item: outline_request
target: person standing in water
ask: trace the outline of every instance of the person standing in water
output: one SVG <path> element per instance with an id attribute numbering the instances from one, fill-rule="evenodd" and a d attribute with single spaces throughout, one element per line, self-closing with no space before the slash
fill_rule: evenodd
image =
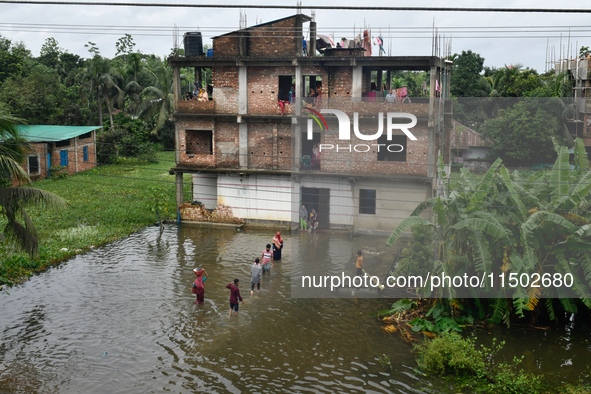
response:
<path id="1" fill-rule="evenodd" d="M 273 254 L 271 251 L 271 244 L 267 244 L 265 249 L 262 252 L 261 260 L 261 264 L 263 268 L 263 273 L 267 273 L 266 272 L 270 274 L 270 272 L 273 262 L 272 263 L 273 258 Z"/>
<path id="2" fill-rule="evenodd" d="M 273 259 L 274 260 L 281 260 L 281 254 L 283 246 L 283 241 L 280 232 L 278 231 L 274 237 L 272 241 Z"/>
<path id="3" fill-rule="evenodd" d="M 308 212 L 305 206 L 306 205 L 302 205 L 300 210 L 299 212 L 300 226 L 300 230 L 305 231 L 308 229 Z"/>
<path id="4" fill-rule="evenodd" d="M 239 301 L 245 304 L 240 294 L 239 285 L 239 279 L 234 279 L 233 283 L 229 283 L 226 287 L 231 290 L 230 297 L 230 308 L 228 317 L 231 317 L 233 310 L 236 317 L 238 315 L 239 305 Z"/>
<path id="5" fill-rule="evenodd" d="M 204 303 L 204 282 L 208 276 L 204 268 L 200 267 L 193 270 L 196 276 L 196 277 L 192 285 L 192 293 L 196 295 L 196 299 L 195 304 L 200 304 Z"/>
<path id="6" fill-rule="evenodd" d="M 251 267 L 251 290 L 250 294 L 253 295 L 255 286 L 257 287 L 257 291 L 260 291 L 262 274 L 262 267 L 260 264 L 260 260 L 259 258 L 255 258 L 253 265 Z"/>

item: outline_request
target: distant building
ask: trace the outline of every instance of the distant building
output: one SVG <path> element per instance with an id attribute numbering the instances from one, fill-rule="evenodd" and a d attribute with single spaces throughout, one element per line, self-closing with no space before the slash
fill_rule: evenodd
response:
<path id="1" fill-rule="evenodd" d="M 316 37 L 316 24 L 306 15 L 299 14 L 213 37 L 213 50 L 205 56 L 175 56 L 167 59 L 174 71 L 175 88 L 176 166 L 170 170 L 177 175 L 177 203 L 183 204 L 182 178 L 186 174 L 192 178 L 192 197 L 210 210 L 221 204 L 231 208 L 234 215 L 249 222 L 271 222 L 297 225 L 299 208 L 303 204 L 318 211 L 320 227 L 390 231 L 421 202 L 435 194 L 436 161 L 441 153 L 446 164 L 450 165 L 451 112 L 448 99 L 451 63 L 434 56 L 365 56 L 368 52 L 352 38 L 347 48 L 330 46 L 329 39 L 305 41 L 303 32 L 309 30 L 312 38 Z M 426 97 L 411 98 L 406 88 L 400 88 L 395 103 L 384 101 L 392 75 L 397 70 L 429 71 L 430 75 Z M 398 117 L 390 122 L 410 124 L 405 114 L 415 115 L 417 123 L 411 130 L 415 141 L 399 128 L 393 131 L 391 140 L 387 139 L 387 117 L 396 113 Z M 340 119 L 331 110 L 343 111 L 349 119 L 350 140 L 340 140 Z M 370 141 L 354 133 L 355 125 L 366 135 L 377 134 L 381 112 L 383 119 L 383 134 Z M 209 89 L 208 100 L 202 101 L 189 99 L 196 88 Z M 197 86 L 183 82 L 180 74 L 193 69 Z M 318 54 L 316 43 L 322 48 L 322 55 Z M 211 86 L 204 82 L 211 74 Z M 320 90 L 322 97 L 311 97 Z"/>
<path id="2" fill-rule="evenodd" d="M 454 120 L 453 127 L 451 147 L 452 155 L 452 162 L 459 164 L 470 170 L 486 170 L 491 165 L 487 158 L 492 143 L 488 140 L 483 138 L 481 134 L 466 126 Z"/>
<path id="3" fill-rule="evenodd" d="M 31 144 L 34 150 L 27 155 L 26 162 L 21 164 L 32 180 L 47 178 L 52 168 L 60 167 L 71 174 L 91 169 L 97 167 L 96 148 L 96 130 L 102 126 L 70 126 L 48 125 L 18 125 L 18 130 Z"/>
<path id="4" fill-rule="evenodd" d="M 575 82 L 573 93 L 575 106 L 575 118 L 568 123 L 568 128 L 573 136 L 583 138 L 588 155 L 591 159 L 591 56 L 587 55 L 579 58 L 565 60 L 555 63 L 555 72 L 569 71 L 571 77 Z"/>

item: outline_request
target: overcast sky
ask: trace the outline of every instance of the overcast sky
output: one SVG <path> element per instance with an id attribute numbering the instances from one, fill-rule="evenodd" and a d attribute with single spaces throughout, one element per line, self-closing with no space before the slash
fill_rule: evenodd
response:
<path id="1" fill-rule="evenodd" d="M 546 60 L 567 57 L 567 50 L 574 57 L 581 46 L 591 46 L 591 13 L 529 13 L 461 12 L 379 11 L 360 10 L 356 11 L 315 10 L 319 34 L 331 33 L 337 39 L 343 37 L 352 38 L 365 27 L 370 28 L 373 36 L 382 35 L 386 52 L 393 56 L 432 55 L 433 25 L 437 28 L 440 37 L 441 53 L 451 44 L 451 53 L 459 53 L 463 50 L 472 50 L 485 58 L 485 66 L 496 67 L 517 63 L 543 72 L 547 68 Z M 188 31 L 202 31 L 205 44 L 211 43 L 211 37 L 238 29 L 241 9 L 159 7 L 140 7 L 73 5 L 48 5 L 0 3 L 0 34 L 14 42 L 23 41 L 36 57 L 42 45 L 48 37 L 54 37 L 64 50 L 86 58 L 90 56 L 84 45 L 90 41 L 95 42 L 104 57 L 114 57 L 116 40 L 126 33 L 131 34 L 139 52 L 167 56 L 174 44 L 173 32 L 175 24 L 180 34 L 178 42 L 182 46 L 182 34 Z M 343 0 L 334 1 L 316 0 L 302 0 L 302 13 L 311 15 L 310 5 L 338 6 L 343 5 L 442 7 L 538 8 L 555 9 L 560 7 L 583 8 L 582 3 L 566 3 L 544 0 L 526 0 L 518 1 L 496 0 L 442 2 L 430 0 L 375 0 L 371 2 Z M 120 0 L 127 2 L 173 4 L 267 4 L 295 6 L 297 1 L 193 0 Z M 247 16 L 247 26 L 282 18 L 297 13 L 292 9 L 261 9 L 242 9 Z M 376 45 L 373 52 L 378 53 Z"/>

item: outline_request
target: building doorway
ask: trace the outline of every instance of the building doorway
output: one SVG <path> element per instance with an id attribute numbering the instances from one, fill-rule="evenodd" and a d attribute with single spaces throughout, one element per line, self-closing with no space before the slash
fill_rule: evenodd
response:
<path id="1" fill-rule="evenodd" d="M 318 217 L 318 228 L 330 228 L 330 189 L 326 188 L 313 188 L 301 187 L 301 204 L 305 205 L 309 213 L 312 209 L 316 210 Z"/>

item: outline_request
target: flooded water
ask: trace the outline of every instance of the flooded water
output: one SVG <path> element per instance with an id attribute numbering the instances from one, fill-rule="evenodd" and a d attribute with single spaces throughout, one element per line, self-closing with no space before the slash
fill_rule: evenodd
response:
<path id="1" fill-rule="evenodd" d="M 305 235 L 286 236 L 282 259 L 263 280 L 261 293 L 249 295 L 250 264 L 271 239 L 270 233 L 168 226 L 160 238 L 158 228 L 149 228 L 128 238 L 77 257 L 30 280 L 22 285 L 0 293 L 0 393 L 192 393 L 197 392 L 230 393 L 280 392 L 295 393 L 359 392 L 390 393 L 446 392 L 451 388 L 437 377 L 426 377 L 417 372 L 411 347 L 397 335 L 385 334 L 371 313 L 389 306 L 390 301 L 381 299 L 304 299 L 291 297 L 291 275 L 302 259 L 315 263 L 308 251 L 325 248 L 328 252 L 315 255 L 319 259 L 348 257 L 357 245 L 375 242 L 375 238 L 351 237 L 345 234 L 326 234 L 315 238 Z M 527 368 L 538 373 L 547 373 L 555 381 L 575 381 L 589 375 L 589 333 L 516 331 L 496 333 L 507 341 L 509 352 L 528 354 Z M 210 277 L 205 283 L 205 305 L 194 305 L 190 286 L 194 278 L 193 267 L 205 266 Z M 241 291 L 246 304 L 240 306 L 239 316 L 228 318 L 229 292 L 224 286 L 235 278 L 241 279 Z M 385 369 L 377 359 L 384 353 L 391 359 L 393 370 Z"/>

